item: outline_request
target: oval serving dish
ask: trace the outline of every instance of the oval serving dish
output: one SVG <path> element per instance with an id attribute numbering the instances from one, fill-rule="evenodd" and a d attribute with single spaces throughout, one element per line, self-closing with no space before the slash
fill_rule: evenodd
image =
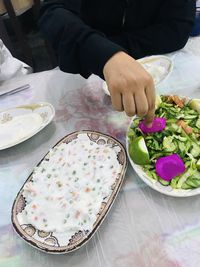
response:
<path id="1" fill-rule="evenodd" d="M 12 222 L 15 230 L 27 243 L 42 251 L 54 254 L 61 254 L 71 252 L 86 244 L 95 233 L 105 218 L 115 199 L 121 187 L 127 166 L 127 158 L 125 149 L 118 141 L 111 137 L 101 133 L 90 131 L 81 131 L 70 134 L 65 137 L 50 150 L 38 165 L 28 178 L 20 190 L 14 202 L 12 209 Z M 52 165 L 53 158 L 59 150 L 65 153 L 62 157 L 69 168 L 70 173 L 75 173 L 80 182 L 80 186 L 78 192 L 71 192 L 74 194 L 78 193 L 77 203 L 72 204 L 69 209 L 76 211 L 76 205 L 80 199 L 79 207 L 86 207 L 82 201 L 85 200 L 86 192 L 90 192 L 90 187 L 88 181 L 92 178 L 92 184 L 94 188 L 94 183 L 101 183 L 103 189 L 100 190 L 97 184 L 95 184 L 98 196 L 91 193 L 91 203 L 99 203 L 97 212 L 94 217 L 90 217 L 92 228 L 88 230 L 82 223 L 79 229 L 72 226 L 79 225 L 76 220 L 68 222 L 73 228 L 67 228 L 67 221 L 65 229 L 70 229 L 70 231 L 65 231 L 60 228 L 60 230 L 54 230 L 38 229 L 36 224 L 26 215 L 29 207 L 31 196 L 27 191 L 27 187 L 37 184 L 36 174 L 40 167 L 48 166 L 44 164 Z M 89 171 L 95 169 L 95 173 L 90 179 L 84 171 L 87 162 Z M 71 181 L 70 174 L 63 179 L 67 185 Z M 53 214 L 46 214 L 52 218 L 58 220 L 59 215 L 61 219 L 62 214 L 58 214 L 52 217 Z M 75 170 L 70 172 L 70 158 Z M 52 187 L 55 191 L 54 196 L 59 193 L 59 188 Z M 48 213 L 53 213 L 53 209 L 50 204 L 48 208 Z M 42 187 L 45 195 L 46 191 L 41 181 L 40 189 Z M 59 228 L 60 222 L 55 221 L 55 226 Z M 109 173 L 112 168 L 112 174 L 108 178 L 106 174 Z M 59 171 L 57 176 L 62 173 L 62 169 L 58 168 Z M 86 217 L 90 210 L 84 210 Z M 71 212 L 67 218 L 71 217 L 75 213 Z M 67 208 L 71 200 L 67 199 Z M 75 184 L 71 183 L 71 187 L 75 188 Z M 83 189 L 86 183 L 88 189 Z M 104 153 L 108 153 L 104 159 Z M 76 213 L 76 219 L 80 215 Z M 86 158 L 93 158 L 89 159 L 86 163 Z M 104 168 L 102 171 L 98 168 Z M 63 190 L 67 188 L 66 184 Z M 52 176 L 52 173 L 47 172 Z M 106 183 L 107 188 L 104 187 Z M 58 158 L 60 159 L 60 153 Z M 92 164 L 96 167 L 91 166 Z M 81 146 L 81 151 L 79 150 Z M 76 161 L 74 161 L 74 156 Z"/>

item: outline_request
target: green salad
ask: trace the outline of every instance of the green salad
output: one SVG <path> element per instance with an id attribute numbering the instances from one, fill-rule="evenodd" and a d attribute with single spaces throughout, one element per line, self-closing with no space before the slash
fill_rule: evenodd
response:
<path id="1" fill-rule="evenodd" d="M 177 96 L 162 96 L 157 99 L 157 108 L 155 114 L 155 118 L 152 127 L 148 130 L 142 119 L 138 118 L 134 119 L 128 131 L 129 149 L 129 154 L 133 162 L 141 166 L 150 179 L 153 179 L 160 182 L 164 186 L 170 186 L 175 189 L 192 189 L 200 187 L 200 101 L 199 99 L 188 101 Z"/>

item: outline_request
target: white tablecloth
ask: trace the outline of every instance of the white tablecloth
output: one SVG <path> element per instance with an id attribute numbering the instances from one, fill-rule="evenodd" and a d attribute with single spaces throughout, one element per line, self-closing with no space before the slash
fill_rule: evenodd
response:
<path id="1" fill-rule="evenodd" d="M 11 226 L 11 209 L 15 196 L 34 167 L 53 145 L 64 136 L 73 131 L 83 129 L 93 129 L 114 136 L 124 143 L 126 130 L 129 120 L 123 113 L 113 112 L 109 97 L 104 95 L 101 87 L 103 82 L 95 76 L 86 81 L 78 75 L 65 74 L 56 69 L 48 72 L 33 74 L 7 82 L 4 86 L 11 87 L 29 83 L 32 88 L 8 97 L 0 97 L 0 109 L 27 103 L 39 101 L 47 101 L 53 104 L 56 110 L 56 115 L 54 121 L 42 131 L 27 141 L 12 148 L 0 152 L 0 267 L 62 267 L 66 266 L 73 267 L 178 267 L 200 267 L 200 261 L 199 245 L 200 241 L 200 218 L 199 214 L 200 200 L 199 196 L 180 199 L 165 196 L 151 189 L 139 179 L 129 165 L 123 186 L 114 205 L 99 230 L 89 243 L 76 252 L 66 255 L 49 255 L 38 251 L 28 245 L 16 235 Z M 184 95 L 200 98 L 200 81 L 195 73 L 200 70 L 198 58 L 196 58 L 196 67 L 193 71 L 194 76 L 186 78 L 187 73 L 183 73 L 189 60 L 180 64 L 180 54 L 174 57 L 175 69 L 171 77 L 157 89 L 163 93 L 172 93 L 177 92 Z M 191 78 L 193 83 L 187 81 Z"/>

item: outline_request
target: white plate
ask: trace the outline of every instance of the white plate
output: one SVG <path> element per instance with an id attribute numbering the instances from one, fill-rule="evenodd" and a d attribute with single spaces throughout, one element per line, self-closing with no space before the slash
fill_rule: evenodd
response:
<path id="1" fill-rule="evenodd" d="M 156 86 L 157 86 L 167 78 L 171 74 L 173 67 L 173 63 L 171 59 L 169 57 L 165 56 L 149 56 L 151 57 L 146 57 L 138 60 L 136 61 L 140 62 L 143 67 L 152 75 L 155 85 Z M 105 93 L 105 94 L 110 95 L 106 82 L 103 82 L 103 83 L 102 87 Z"/>
<path id="2" fill-rule="evenodd" d="M 38 103 L 33 103 L 29 105 L 20 106 L 8 109 L 0 112 L 0 150 L 6 149 L 16 145 L 30 138 L 34 135 L 40 131 L 50 123 L 55 115 L 55 111 L 53 106 L 50 103 L 40 102 Z"/>
<path id="3" fill-rule="evenodd" d="M 159 182 L 149 177 L 144 171 L 141 166 L 134 163 L 131 158 L 129 154 L 129 151 L 128 146 L 129 148 L 128 133 L 129 129 L 132 123 L 132 120 L 127 130 L 126 137 L 126 146 L 128 157 L 132 167 L 137 174 L 143 181 L 144 182 L 153 189 L 161 193 L 169 196 L 178 197 L 185 197 L 194 196 L 200 194 L 200 188 L 183 190 L 184 189 L 174 189 L 170 186 L 164 186 Z M 185 97 L 186 101 L 189 101 L 190 99 Z"/>

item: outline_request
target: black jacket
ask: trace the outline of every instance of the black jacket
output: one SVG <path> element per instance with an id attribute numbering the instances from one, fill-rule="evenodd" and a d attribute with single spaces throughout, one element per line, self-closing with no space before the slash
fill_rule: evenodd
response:
<path id="1" fill-rule="evenodd" d="M 78 73 L 87 78 L 92 72 L 102 77 L 104 76 L 102 72 L 104 65 L 111 56 L 119 51 L 125 51 L 135 59 L 154 54 L 161 54 L 171 52 L 182 48 L 186 43 L 193 26 L 195 15 L 195 0 L 95 0 L 45 0 L 41 12 L 39 23 L 41 30 L 46 38 L 50 40 L 57 52 L 61 70 L 72 73 Z"/>

